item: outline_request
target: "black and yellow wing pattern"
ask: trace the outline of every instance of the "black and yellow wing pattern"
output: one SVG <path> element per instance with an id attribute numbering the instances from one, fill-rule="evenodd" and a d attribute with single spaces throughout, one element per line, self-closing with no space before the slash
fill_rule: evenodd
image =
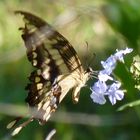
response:
<path id="1" fill-rule="evenodd" d="M 58 105 L 66 95 L 70 89 L 73 89 L 73 100 L 75 103 L 78 102 L 80 89 L 84 86 L 86 82 L 89 78 L 91 73 L 91 69 L 84 71 L 84 70 L 75 50 L 66 38 L 65 38 L 45 21 L 38 17 L 30 13 L 22 11 L 17 11 L 15 12 L 24 16 L 25 23 L 25 27 L 19 29 L 22 30 L 22 38 L 24 42 L 27 49 L 27 55 L 28 59 L 31 63 L 35 69 L 33 71 L 29 77 L 30 83 L 26 86 L 26 90 L 28 90 L 28 95 L 26 101 L 31 108 L 35 108 L 36 112 L 32 114 L 30 119 L 26 122 L 20 125 L 14 130 L 13 135 L 17 134 L 26 124 L 35 118 L 38 119 L 41 124 L 44 124 L 50 117 L 53 112 L 57 109 Z"/>

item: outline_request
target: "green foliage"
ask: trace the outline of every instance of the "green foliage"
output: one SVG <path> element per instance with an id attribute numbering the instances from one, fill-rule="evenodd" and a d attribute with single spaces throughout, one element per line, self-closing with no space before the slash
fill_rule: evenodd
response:
<path id="1" fill-rule="evenodd" d="M 128 103 L 118 108 L 118 111 L 121 111 L 129 107 L 132 107 L 140 105 L 140 100 L 136 100 L 136 101 Z"/>
<path id="2" fill-rule="evenodd" d="M 136 49 L 138 49 L 139 45 L 140 29 L 140 9 L 138 5 L 140 4 L 139 0 L 137 0 L 131 1 L 133 0 L 123 1 L 120 0 L 116 1 L 110 1 L 110 3 L 105 6 L 103 8 L 105 12 L 104 13 L 108 21 L 113 28 L 119 33 L 124 36 L 124 37 L 127 41 L 131 45 Z"/>
<path id="3" fill-rule="evenodd" d="M 77 51 L 85 67 L 89 61 L 84 58 L 92 58 L 94 52 L 96 57 L 92 60 L 91 64 L 94 70 L 100 70 L 100 61 L 104 60 L 118 48 L 123 48 L 127 45 L 129 47 L 134 49 L 134 53 L 125 57 L 125 67 L 123 64 L 119 63 L 115 71 L 115 75 L 122 83 L 122 88 L 126 90 L 125 99 L 113 106 L 109 103 L 102 106 L 93 104 L 89 96 L 90 94 L 89 89 L 82 89 L 79 103 L 75 106 L 71 100 L 71 93 L 66 97 L 59 107 L 53 118 L 44 126 L 40 126 L 37 121 L 34 121 L 21 131 L 18 135 L 13 138 L 9 136 L 10 130 L 6 130 L 6 125 L 15 117 L 10 115 L 8 109 L 10 110 L 13 108 L 4 109 L 6 111 L 0 110 L 0 140 L 23 140 L 27 139 L 34 140 L 45 140 L 46 136 L 52 129 L 56 128 L 56 133 L 54 137 L 54 140 L 99 140 L 118 140 L 139 139 L 139 124 L 140 117 L 139 102 L 140 95 L 139 90 L 135 89 L 135 80 L 139 79 L 139 73 L 136 71 L 140 69 L 132 67 L 138 63 L 132 63 L 132 58 L 134 54 L 139 54 L 140 36 L 140 4 L 139 0 L 107 0 L 97 1 L 89 0 L 85 1 L 75 0 L 68 1 L 62 0 L 54 1 L 56 0 L 38 0 L 34 1 L 20 0 L 4 0 L 0 2 L 0 78 L 0 103 L 19 105 L 26 105 L 24 101 L 27 95 L 26 91 L 24 89 L 28 81 L 27 77 L 28 77 L 31 71 L 31 66 L 27 60 L 25 47 L 21 39 L 21 32 L 17 29 L 23 25 L 23 23 L 20 16 L 14 15 L 14 10 L 20 10 L 29 11 L 40 16 L 53 25 L 71 42 Z M 58 116 L 57 112 L 64 112 L 69 115 L 65 117 L 64 113 Z M 88 46 L 89 52 L 87 52 L 86 41 L 88 42 Z M 95 81 L 96 79 L 89 81 L 89 85 Z M 118 112 L 116 111 L 119 106 L 122 111 Z M 133 80 L 133 76 L 137 76 L 137 78 Z M 72 113 L 76 113 L 77 115 L 72 116 Z M 130 65 L 131 67 L 131 72 L 134 74 L 130 74 Z M 126 108 L 132 106 L 134 108 Z M 77 114 L 81 112 L 81 116 Z"/>
<path id="4" fill-rule="evenodd" d="M 140 58 L 137 54 L 137 56 L 133 57 L 133 62 L 130 68 L 130 72 L 131 72 L 135 81 L 135 89 L 136 87 L 139 91 L 140 89 Z"/>

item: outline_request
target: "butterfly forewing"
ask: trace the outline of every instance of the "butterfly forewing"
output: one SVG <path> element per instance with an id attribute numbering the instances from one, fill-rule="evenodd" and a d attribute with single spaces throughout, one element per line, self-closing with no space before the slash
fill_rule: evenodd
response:
<path id="1" fill-rule="evenodd" d="M 57 77 L 62 74 L 71 72 L 75 70 L 77 70 L 81 71 L 82 69 L 81 64 L 77 55 L 75 51 L 71 45 L 61 34 L 56 31 L 47 23 L 43 20 L 29 13 L 21 11 L 17 12 L 23 15 L 24 15 L 25 23 L 25 27 L 20 29 L 24 30 L 23 31 L 22 37 L 25 43 L 25 45 L 27 49 L 27 55 L 29 60 L 32 64 L 32 65 L 38 69 L 33 72 L 32 72 L 29 78 L 31 82 L 31 83 L 27 85 L 26 89 L 29 90 L 28 96 L 25 100 L 32 106 L 38 105 L 42 100 L 46 100 L 44 97 L 47 92 L 52 88 L 52 85 Z"/>
<path id="2" fill-rule="evenodd" d="M 81 65 L 81 63 L 75 51 L 71 45 L 61 34 L 56 31 L 47 23 L 41 19 L 29 13 L 21 11 L 17 12 L 23 15 L 24 15 L 25 23 L 25 28 L 22 28 L 23 32 L 22 37 L 25 43 L 27 50 L 27 55 L 33 66 L 38 68 L 41 72 L 40 76 L 36 71 L 33 73 L 37 73 L 35 75 L 31 74 L 29 79 L 34 79 L 34 76 L 37 80 L 37 78 L 41 79 L 38 83 L 32 80 L 30 84 L 28 84 L 27 88 L 25 88 L 29 90 L 28 96 L 26 100 L 30 105 L 35 105 L 42 101 L 45 92 L 43 91 L 46 89 L 50 90 L 52 84 L 57 76 L 62 74 L 71 72 L 76 70 L 80 72 L 84 70 L 83 69 Z M 50 85 L 48 86 L 46 88 L 46 85 Z"/>
<path id="3" fill-rule="evenodd" d="M 40 123 L 46 122 L 49 118 L 52 112 L 56 110 L 58 105 L 62 100 L 68 92 L 69 90 L 73 88 L 73 101 L 78 102 L 80 88 L 84 86 L 86 82 L 89 78 L 89 73 L 85 72 L 77 55 L 76 52 L 70 43 L 59 33 L 55 30 L 46 22 L 40 18 L 29 13 L 21 11 L 15 12 L 23 15 L 25 20 L 25 28 L 19 28 L 23 31 L 22 35 L 27 51 L 28 60 L 30 61 L 35 68 L 35 70 L 31 73 L 29 77 L 30 83 L 26 86 L 26 90 L 28 90 L 28 95 L 26 101 L 31 107 L 35 107 L 37 110 L 35 114 L 33 113 L 31 118 L 26 122 L 20 125 L 15 129 L 13 133 L 16 134 L 30 121 L 34 118 L 38 119 Z"/>
<path id="4" fill-rule="evenodd" d="M 29 13 L 25 12 L 18 11 L 18 13 L 22 14 L 26 20 L 25 27 L 23 30 L 23 35 L 22 35 L 26 45 L 27 49 L 32 49 L 36 48 L 41 45 L 45 44 L 47 45 L 44 45 L 46 50 L 49 50 L 49 52 L 56 50 L 56 53 L 53 57 L 58 54 L 61 56 L 64 61 L 64 62 L 68 68 L 69 72 L 75 70 L 83 71 L 83 69 L 81 65 L 81 63 L 76 53 L 76 52 L 72 46 L 68 41 L 66 38 L 65 38 L 59 33 L 51 27 L 48 23 L 41 19 Z M 41 56 L 43 57 L 42 55 L 38 55 L 41 57 Z M 46 60 L 46 57 L 45 58 Z"/>

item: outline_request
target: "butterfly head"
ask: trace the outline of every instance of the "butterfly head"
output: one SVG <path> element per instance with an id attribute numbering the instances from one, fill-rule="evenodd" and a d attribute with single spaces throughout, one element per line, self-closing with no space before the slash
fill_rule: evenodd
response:
<path id="1" fill-rule="evenodd" d="M 88 67 L 86 71 L 86 73 L 92 73 L 90 74 L 94 73 L 93 69 L 90 67 Z"/>

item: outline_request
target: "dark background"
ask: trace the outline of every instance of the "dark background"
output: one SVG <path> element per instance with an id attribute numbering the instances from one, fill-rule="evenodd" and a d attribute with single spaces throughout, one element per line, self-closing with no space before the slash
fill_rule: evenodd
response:
<path id="1" fill-rule="evenodd" d="M 129 102 L 137 100 L 140 96 L 138 90 L 134 89 L 134 83 L 129 70 L 133 55 L 139 53 L 140 31 L 140 0 L 1 0 L 0 3 L 0 140 L 44 140 L 50 131 L 55 128 L 57 132 L 53 138 L 55 140 L 139 140 L 140 134 L 140 111 L 139 106 L 132 108 L 128 108 L 118 113 L 117 108 Z M 46 125 L 40 126 L 37 121 L 31 123 L 16 136 L 12 138 L 9 136 L 10 131 L 6 129 L 6 125 L 17 115 L 21 112 L 25 112 L 22 108 L 18 108 L 17 105 L 26 105 L 24 101 L 28 93 L 24 89 L 28 81 L 27 77 L 30 73 L 32 69 L 27 59 L 24 44 L 21 38 L 21 32 L 17 29 L 23 25 L 22 16 L 13 14 L 15 10 L 22 10 L 34 13 L 47 21 L 51 24 L 62 34 L 69 40 L 76 50 L 85 68 L 90 63 L 94 70 L 98 70 L 102 69 L 100 61 L 105 59 L 115 52 L 116 49 L 121 49 L 127 46 L 134 49 L 133 53 L 126 56 L 125 59 L 125 65 L 120 63 L 118 64 L 114 74 L 122 84 L 122 89 L 126 89 L 125 97 L 122 101 L 118 101 L 113 107 L 109 101 L 103 106 L 93 103 L 90 97 L 90 90 L 87 88 L 82 89 L 79 103 L 75 105 L 72 102 L 70 93 L 68 94 L 59 107 L 57 111 L 47 123 Z M 94 79 L 88 82 L 89 87 L 95 80 Z M 17 106 L 8 106 L 9 104 L 15 105 Z M 86 42 L 88 42 L 88 50 L 87 47 Z M 94 58 L 91 57 L 95 54 Z"/>

